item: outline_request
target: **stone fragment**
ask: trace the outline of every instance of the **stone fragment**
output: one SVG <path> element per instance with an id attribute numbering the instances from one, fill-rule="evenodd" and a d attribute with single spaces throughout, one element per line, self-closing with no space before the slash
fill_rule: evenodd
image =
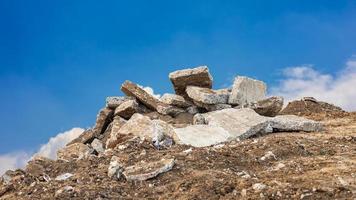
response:
<path id="1" fill-rule="evenodd" d="M 121 176 L 124 169 L 122 164 L 120 162 L 118 158 L 119 157 L 113 156 L 111 159 L 108 169 L 108 177 L 111 178 L 120 179 Z"/>
<path id="2" fill-rule="evenodd" d="M 133 97 L 121 96 L 114 96 L 110 97 L 107 97 L 106 100 L 106 107 L 114 110 L 115 109 L 123 103 L 128 100 L 134 100 L 134 98 Z"/>
<path id="3" fill-rule="evenodd" d="M 94 136 L 97 136 L 103 133 L 112 120 L 113 115 L 114 111 L 112 109 L 106 108 L 104 108 L 100 110 L 97 116 L 95 127 L 93 128 L 94 134 Z"/>
<path id="4" fill-rule="evenodd" d="M 63 199 L 66 194 L 71 194 L 75 193 L 75 188 L 71 186 L 65 186 L 56 191 L 54 196 L 56 197 L 54 198 Z"/>
<path id="5" fill-rule="evenodd" d="M 202 114 L 196 117 L 204 118 L 203 121 L 207 124 L 220 127 L 226 130 L 230 134 L 230 138 L 233 139 L 239 138 L 242 139 L 250 137 L 256 134 L 261 134 L 268 133 L 272 132 L 272 128 L 270 126 L 268 118 L 259 115 L 253 110 L 249 108 L 238 109 L 230 108 L 231 109 L 226 109 Z M 193 121 L 202 121 L 202 119 L 196 120 Z"/>
<path id="6" fill-rule="evenodd" d="M 66 160 L 70 161 L 71 160 L 81 159 L 93 153 L 93 149 L 92 149 L 86 145 L 81 143 L 76 143 L 69 145 L 64 148 L 59 150 L 57 153 L 57 158 L 59 159 Z"/>
<path id="7" fill-rule="evenodd" d="M 197 107 L 199 106 L 194 105 L 192 106 L 191 106 L 186 109 L 186 113 L 187 112 L 194 115 L 198 113 L 202 112 L 201 108 Z"/>
<path id="8" fill-rule="evenodd" d="M 255 102 L 251 103 L 249 107 L 259 114 L 265 116 L 273 117 L 277 115 L 281 110 L 283 106 L 283 97 L 273 96 L 275 97 L 272 97 Z"/>
<path id="9" fill-rule="evenodd" d="M 65 145 L 68 146 L 75 143 L 81 143 L 85 144 L 90 143 L 94 140 L 95 136 L 95 133 L 93 129 L 88 129 L 86 130 L 80 135 L 76 138 L 67 144 Z"/>
<path id="10" fill-rule="evenodd" d="M 174 130 L 176 134 L 174 138 L 176 143 L 182 144 L 191 145 L 195 147 L 203 147 L 217 144 L 228 141 L 230 137 L 230 136 L 229 132 L 228 132 L 222 128 L 217 126 L 205 125 L 192 125 L 187 127 L 174 129 Z"/>
<path id="11" fill-rule="evenodd" d="M 157 106 L 157 112 L 163 115 L 169 115 L 174 117 L 175 116 L 179 114 L 184 112 L 184 109 L 169 105 L 163 104 L 161 104 Z"/>
<path id="12" fill-rule="evenodd" d="M 59 181 L 63 181 L 68 179 L 69 178 L 73 176 L 73 174 L 69 173 L 65 173 L 63 174 L 62 174 L 56 177 L 55 180 Z"/>
<path id="13" fill-rule="evenodd" d="M 154 144 L 158 146 L 159 146 L 162 141 L 163 143 L 165 139 L 174 135 L 174 131 L 172 126 L 165 122 L 160 120 L 152 120 L 148 117 L 142 115 L 138 113 L 136 113 L 119 129 L 118 134 L 121 135 L 130 135 L 137 136 L 141 138 L 144 138 L 151 139 Z"/>
<path id="14" fill-rule="evenodd" d="M 229 99 L 229 104 L 234 105 L 241 105 L 241 106 L 264 99 L 266 94 L 266 85 L 264 82 L 246 77 L 242 76 L 237 76 L 234 81 L 232 90 Z"/>
<path id="15" fill-rule="evenodd" d="M 217 92 L 214 90 L 208 88 L 204 88 L 195 86 L 187 86 L 186 91 L 187 95 L 193 100 L 195 104 L 201 107 L 204 107 L 201 105 L 206 105 L 206 104 L 210 105 L 219 104 L 226 104 L 228 101 L 229 95 L 221 92 Z"/>
<path id="16" fill-rule="evenodd" d="M 169 105 L 176 106 L 182 108 L 186 108 L 192 105 L 192 104 L 183 98 L 182 96 L 174 94 L 170 94 L 166 93 L 159 99 L 164 103 Z"/>
<path id="17" fill-rule="evenodd" d="M 197 113 L 199 114 L 194 115 L 193 120 L 193 124 L 198 125 L 207 124 L 207 122 L 205 122 L 205 117 L 201 114 Z"/>
<path id="18" fill-rule="evenodd" d="M 173 159 L 162 159 L 162 160 L 154 162 L 147 163 L 143 162 L 141 162 L 137 164 L 132 166 L 126 167 L 123 173 L 124 177 L 127 179 L 125 180 L 134 181 L 144 181 L 155 177 L 162 173 L 164 173 L 171 170 L 175 164 L 175 160 Z"/>
<path id="19" fill-rule="evenodd" d="M 132 82 L 127 80 L 122 84 L 121 89 L 126 95 L 134 97 L 138 99 L 141 103 L 145 105 L 149 108 L 153 110 L 157 110 L 157 106 L 164 103 L 161 102 L 155 97 L 147 92 L 136 84 Z"/>
<path id="20" fill-rule="evenodd" d="M 112 127 L 109 139 L 106 142 L 106 148 L 113 148 L 118 144 L 120 140 L 119 131 L 120 129 L 127 121 L 119 116 L 115 116 L 113 121 L 112 123 Z"/>
<path id="21" fill-rule="evenodd" d="M 138 112 L 140 108 L 139 109 L 139 105 L 136 100 L 128 100 L 124 102 L 115 109 L 115 114 L 114 112 L 115 117 L 117 115 L 126 119 L 129 119 L 133 114 Z"/>
<path id="22" fill-rule="evenodd" d="M 253 185 L 252 188 L 257 191 L 259 191 L 263 190 L 267 188 L 267 185 L 266 185 L 262 183 L 257 183 Z"/>
<path id="23" fill-rule="evenodd" d="M 209 72 L 209 70 L 207 66 L 196 67 L 198 68 L 179 70 L 171 73 L 170 72 L 169 77 L 174 87 L 175 93 L 184 97 L 187 97 L 186 91 L 186 87 L 190 85 L 191 86 L 197 86 L 205 88 L 212 88 L 212 84 L 213 80 Z"/>
<path id="24" fill-rule="evenodd" d="M 104 148 L 102 142 L 100 140 L 96 139 L 95 138 L 91 144 L 92 148 L 98 153 L 102 153 L 104 152 Z"/>
<path id="25" fill-rule="evenodd" d="M 322 123 L 300 117 L 293 115 L 280 115 L 270 119 L 271 126 L 272 126 L 275 132 L 286 131 L 296 131 L 315 132 L 322 131 L 323 127 Z"/>

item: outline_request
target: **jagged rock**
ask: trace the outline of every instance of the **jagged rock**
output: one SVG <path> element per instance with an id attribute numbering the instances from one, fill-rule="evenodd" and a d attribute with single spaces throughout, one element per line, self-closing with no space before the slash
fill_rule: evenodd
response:
<path id="1" fill-rule="evenodd" d="M 126 167 L 123 173 L 123 174 L 126 179 L 126 180 L 133 181 L 144 181 L 153 178 L 162 173 L 164 173 L 172 169 L 175 163 L 175 159 L 162 159 L 162 160 L 154 162 L 147 163 L 143 162 L 141 162 L 137 164 L 132 166 Z"/>
<path id="2" fill-rule="evenodd" d="M 161 102 L 155 97 L 147 92 L 136 84 L 131 82 L 127 80 L 122 84 L 121 89 L 126 95 L 134 97 L 138 99 L 141 103 L 145 105 L 149 108 L 155 110 L 157 110 L 157 106 L 161 104 L 163 102 Z"/>
<path id="3" fill-rule="evenodd" d="M 209 70 L 206 66 L 196 67 L 198 68 L 179 70 L 171 73 L 170 72 L 169 77 L 174 87 L 175 93 L 184 97 L 187 97 L 186 91 L 185 91 L 187 86 L 197 86 L 207 88 L 212 88 L 212 84 L 213 80 L 211 74 L 210 76 Z"/>
<path id="4" fill-rule="evenodd" d="M 228 101 L 229 95 L 225 93 L 221 92 L 217 92 L 214 90 L 208 88 L 204 88 L 195 86 L 187 86 L 186 91 L 187 95 L 193 100 L 195 104 L 201 107 L 205 107 L 203 105 L 209 104 L 207 105 L 222 104 L 226 104 Z"/>
<path id="5" fill-rule="evenodd" d="M 124 102 L 115 109 L 115 114 L 114 112 L 115 117 L 117 115 L 126 119 L 129 119 L 133 114 L 138 112 L 139 110 L 139 105 L 136 100 L 128 100 Z"/>
<path id="6" fill-rule="evenodd" d="M 112 120 L 113 115 L 114 111 L 112 109 L 106 108 L 104 108 L 100 110 L 97 116 L 95 127 L 93 129 L 95 137 L 103 133 Z"/>
<path id="7" fill-rule="evenodd" d="M 117 179 L 121 179 L 120 178 L 124 169 L 122 164 L 120 162 L 118 157 L 114 156 L 111 159 L 108 169 L 108 177 Z"/>
<path id="8" fill-rule="evenodd" d="M 169 115 L 163 115 L 157 112 L 152 112 L 148 113 L 144 114 L 144 115 L 149 117 L 151 120 L 158 119 L 164 121 L 168 123 L 173 123 L 173 118 Z"/>
<path id="9" fill-rule="evenodd" d="M 264 99 L 266 94 L 266 85 L 264 82 L 246 77 L 242 76 L 237 76 L 234 81 L 232 90 L 229 99 L 229 104 L 234 105 L 239 105 L 241 106 L 254 102 Z"/>
<path id="10" fill-rule="evenodd" d="M 110 138 L 113 125 L 113 122 L 111 122 L 108 126 L 104 132 L 104 133 L 101 134 L 96 138 L 100 140 L 103 145 L 106 144 L 106 143 L 109 139 Z"/>
<path id="11" fill-rule="evenodd" d="M 217 144 L 223 142 L 225 142 L 229 140 L 230 136 L 229 132 L 222 128 L 217 126 L 205 125 L 193 125 L 184 128 L 180 128 L 174 129 L 175 133 L 176 133 L 174 138 L 176 143 L 191 145 L 195 147 L 203 147 Z"/>
<path id="12" fill-rule="evenodd" d="M 204 123 L 215 126 L 218 126 L 226 130 L 230 135 L 230 139 L 242 138 L 240 139 L 246 138 L 259 133 L 265 133 L 272 132 L 272 128 L 269 126 L 269 122 L 268 118 L 258 115 L 256 112 L 249 108 L 245 108 L 239 109 L 229 108 L 231 109 L 226 109 L 202 114 L 194 117 L 195 118 L 199 117 L 204 119 L 196 119 L 193 121 L 204 121 Z"/>
<path id="13" fill-rule="evenodd" d="M 159 99 L 163 102 L 169 105 L 176 106 L 182 108 L 186 108 L 192 105 L 192 104 L 183 98 L 182 96 L 174 94 L 170 94 L 166 93 Z"/>
<path id="14" fill-rule="evenodd" d="M 106 100 L 106 107 L 109 108 L 113 109 L 113 110 L 115 109 L 123 103 L 128 100 L 134 100 L 134 98 L 133 97 L 129 97 L 125 96 L 126 97 L 120 96 L 114 96 L 112 97 L 107 97 Z"/>
<path id="15" fill-rule="evenodd" d="M 138 136 L 141 138 L 146 138 L 151 139 L 154 144 L 158 147 L 159 147 L 161 142 L 163 142 L 166 138 L 171 137 L 174 133 L 173 127 L 165 122 L 160 120 L 152 120 L 148 117 L 142 115 L 138 113 L 135 113 L 119 130 L 116 138 L 119 140 L 119 135 L 129 135 Z"/>
<path id="16" fill-rule="evenodd" d="M 271 121 L 271 125 L 275 131 L 295 131 L 316 132 L 321 131 L 323 130 L 323 126 L 320 122 L 316 122 L 312 120 L 307 119 L 293 115 L 280 115 L 270 119 Z"/>
<path id="17" fill-rule="evenodd" d="M 157 107 L 157 112 L 163 115 L 169 115 L 174 117 L 175 116 L 185 111 L 184 109 L 169 105 L 163 104 L 159 104 Z"/>
<path id="18" fill-rule="evenodd" d="M 95 138 L 91 144 L 92 148 L 98 153 L 103 153 L 104 151 L 103 144 L 100 140 L 96 139 Z"/>
<path id="19" fill-rule="evenodd" d="M 193 121 L 197 124 L 201 124 L 203 123 L 211 125 L 220 127 L 226 130 L 230 135 L 231 140 L 236 138 L 243 139 L 248 138 L 255 135 L 259 135 L 269 133 L 273 131 L 275 132 L 282 131 L 318 131 L 322 130 L 322 124 L 314 121 L 295 116 L 286 116 L 266 117 L 258 115 L 255 111 L 249 108 L 245 108 L 237 109 L 232 108 L 201 114 L 195 115 Z"/>
<path id="20" fill-rule="evenodd" d="M 86 130 L 79 136 L 70 142 L 65 145 L 68 146 L 75 143 L 81 143 L 85 144 L 90 143 L 94 140 L 95 136 L 95 133 L 93 129 L 88 129 Z"/>
<path id="21" fill-rule="evenodd" d="M 113 121 L 112 123 L 112 127 L 109 139 L 106 142 L 106 148 L 113 148 L 118 144 L 120 140 L 119 131 L 120 129 L 127 121 L 119 116 L 115 116 Z"/>
<path id="22" fill-rule="evenodd" d="M 89 155 L 93 153 L 93 149 L 86 145 L 81 143 L 76 143 L 69 145 L 64 148 L 59 150 L 57 153 L 57 158 L 59 159 L 71 161 L 70 160 L 80 159 Z"/>
<path id="23" fill-rule="evenodd" d="M 275 97 L 272 97 L 265 99 L 252 103 L 251 103 L 249 107 L 259 114 L 265 116 L 273 117 L 277 115 L 281 110 L 283 106 L 283 97 L 273 96 Z"/>
<path id="24" fill-rule="evenodd" d="M 65 173 L 63 174 L 62 174 L 56 177 L 55 180 L 59 181 L 63 181 L 68 179 L 69 178 L 73 176 L 73 174 L 69 173 Z"/>

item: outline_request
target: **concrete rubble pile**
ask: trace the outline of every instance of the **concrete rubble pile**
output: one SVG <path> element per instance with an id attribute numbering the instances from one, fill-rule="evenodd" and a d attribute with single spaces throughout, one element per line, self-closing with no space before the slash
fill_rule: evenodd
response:
<path id="1" fill-rule="evenodd" d="M 264 82 L 243 76 L 237 76 L 231 88 L 213 89 L 213 79 L 207 67 L 203 66 L 195 68 L 180 70 L 168 74 L 176 94 L 164 94 L 160 99 L 149 93 L 137 84 L 126 80 L 121 86 L 121 91 L 127 96 L 114 96 L 106 98 L 106 106 L 99 111 L 96 121 L 95 126 L 83 132 L 80 136 L 69 143 L 62 149 L 58 151 L 57 156 L 59 160 L 69 161 L 93 155 L 106 155 L 115 148 L 121 148 L 125 142 L 134 138 L 139 138 L 143 140 L 149 140 L 156 149 L 166 149 L 178 144 L 189 145 L 196 147 L 205 147 L 231 141 L 237 141 L 254 137 L 258 137 L 268 133 L 293 131 L 312 132 L 321 131 L 323 128 L 321 123 L 292 115 L 278 115 L 283 108 L 283 97 L 266 97 L 267 86 Z M 108 167 L 108 176 L 118 180 L 124 178 L 128 180 L 147 180 L 172 169 L 175 163 L 174 158 L 166 158 L 148 163 L 139 163 L 126 167 L 114 154 Z"/>

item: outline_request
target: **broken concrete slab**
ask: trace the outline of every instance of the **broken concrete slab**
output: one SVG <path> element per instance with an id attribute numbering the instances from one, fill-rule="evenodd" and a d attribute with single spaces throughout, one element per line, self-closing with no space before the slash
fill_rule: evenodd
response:
<path id="1" fill-rule="evenodd" d="M 206 105 L 206 104 L 210 105 L 219 104 L 225 104 L 228 102 L 229 96 L 228 94 L 221 92 L 217 92 L 214 90 L 208 88 L 204 88 L 195 86 L 187 86 L 186 91 L 187 95 L 193 100 L 196 105 L 203 107 L 202 105 Z"/>
<path id="2" fill-rule="evenodd" d="M 123 166 L 120 161 L 118 157 L 116 156 L 112 156 L 108 169 L 108 176 L 109 178 L 120 179 L 121 176 L 124 169 Z"/>
<path id="3" fill-rule="evenodd" d="M 174 129 L 175 133 L 175 135 L 174 139 L 176 143 L 182 144 L 191 145 L 195 147 L 203 147 L 213 145 L 224 142 L 228 141 L 230 139 L 230 135 L 229 132 L 222 128 L 217 126 L 207 125 L 193 125 L 183 128 L 178 128 Z"/>
<path id="4" fill-rule="evenodd" d="M 128 100 L 124 102 L 115 109 L 115 114 L 114 112 L 115 117 L 117 115 L 126 119 L 129 119 L 133 114 L 138 112 L 140 108 L 138 102 L 135 100 Z"/>
<path id="5" fill-rule="evenodd" d="M 97 136 L 103 133 L 112 120 L 114 112 L 112 109 L 106 108 L 102 108 L 97 115 L 96 123 L 93 129 L 94 133 L 94 136 Z"/>
<path id="6" fill-rule="evenodd" d="M 323 126 L 322 123 L 300 117 L 293 115 L 280 115 L 269 119 L 270 123 L 275 132 L 288 131 L 297 131 L 314 132 L 318 132 L 323 130 Z"/>
<path id="7" fill-rule="evenodd" d="M 243 106 L 248 104 L 254 102 L 264 99 L 266 94 L 266 85 L 264 82 L 246 77 L 242 76 L 237 76 L 234 81 L 232 90 L 229 99 L 229 104 L 234 105 L 238 105 Z"/>
<path id="8" fill-rule="evenodd" d="M 259 114 L 264 116 L 273 117 L 277 115 L 281 110 L 283 106 L 283 97 L 275 96 L 255 102 L 251 103 L 248 107 L 252 108 L 253 110 Z"/>
<path id="9" fill-rule="evenodd" d="M 71 160 L 81 159 L 92 154 L 94 150 L 88 146 L 84 144 L 80 143 L 76 143 L 69 145 L 64 148 L 59 150 L 57 153 L 57 158 L 59 159 L 66 160 L 70 161 Z"/>
<path id="10" fill-rule="evenodd" d="M 137 164 L 132 166 L 126 167 L 123 173 L 123 174 L 126 179 L 126 180 L 133 181 L 144 181 L 155 177 L 172 169 L 175 163 L 175 159 L 163 159 L 159 161 L 146 163 L 144 162 L 137 163 Z"/>
<path id="11" fill-rule="evenodd" d="M 58 181 L 63 181 L 68 179 L 74 175 L 71 173 L 65 173 L 63 174 L 62 174 L 56 177 L 55 180 Z"/>
<path id="12" fill-rule="evenodd" d="M 212 88 L 212 84 L 213 80 L 211 74 L 210 76 L 209 70 L 207 66 L 200 66 L 202 67 L 197 67 L 192 69 L 188 69 L 180 70 L 173 72 L 169 74 L 169 77 L 174 87 L 175 93 L 184 97 L 187 97 L 186 91 L 185 91 L 187 86 L 197 86 L 207 88 Z"/>
<path id="13" fill-rule="evenodd" d="M 103 153 L 104 151 L 103 143 L 99 140 L 98 139 L 94 139 L 91 144 L 91 147 L 98 153 Z"/>
<path id="14" fill-rule="evenodd" d="M 119 116 L 115 116 L 113 122 L 112 121 L 112 126 L 109 138 L 106 142 L 106 148 L 113 148 L 118 144 L 119 140 L 119 131 L 122 126 L 127 122 L 126 120 Z"/>
<path id="15" fill-rule="evenodd" d="M 136 113 L 119 129 L 118 134 L 125 135 L 129 135 L 138 136 L 141 138 L 151 139 L 154 144 L 158 146 L 164 140 L 168 137 L 172 137 L 173 134 L 174 136 L 174 131 L 172 126 L 165 122 L 160 120 L 152 120 L 148 117 L 142 115 L 138 113 Z"/>
<path id="16" fill-rule="evenodd" d="M 134 100 L 135 98 L 128 96 L 110 96 L 112 97 L 107 97 L 106 100 L 106 107 L 114 110 L 115 109 L 119 106 L 124 102 L 128 100 Z"/>
<path id="17" fill-rule="evenodd" d="M 226 109 L 202 114 L 194 117 L 195 118 L 199 117 L 200 119 L 193 120 L 200 123 L 202 121 L 207 124 L 220 127 L 226 130 L 230 135 L 231 139 L 235 139 L 238 138 L 242 139 L 250 137 L 256 134 L 260 134 L 272 132 L 272 129 L 269 124 L 269 119 L 265 117 L 259 115 L 253 110 L 249 108 L 245 108 L 239 109 L 229 108 L 231 109 Z"/>
<path id="18" fill-rule="evenodd" d="M 166 104 L 182 108 L 186 108 L 192 105 L 192 104 L 181 96 L 179 95 L 174 94 L 170 94 L 166 93 L 160 98 L 160 102 L 161 101 Z"/>
<path id="19" fill-rule="evenodd" d="M 138 85 L 132 82 L 127 80 L 122 84 L 121 89 L 126 95 L 134 97 L 138 100 L 143 104 L 149 108 L 153 110 L 156 110 L 158 105 L 162 103 L 155 97 L 147 92 Z"/>

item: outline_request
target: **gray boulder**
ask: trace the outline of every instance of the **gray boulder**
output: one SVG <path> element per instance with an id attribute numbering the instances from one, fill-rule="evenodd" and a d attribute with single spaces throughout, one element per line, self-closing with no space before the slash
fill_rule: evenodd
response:
<path id="1" fill-rule="evenodd" d="M 199 106 L 203 107 L 205 105 L 225 104 L 228 102 L 229 95 L 225 93 L 221 92 L 217 92 L 214 90 L 208 88 L 204 88 L 195 86 L 187 86 L 186 91 L 186 92 L 191 99 Z"/>
<path id="2" fill-rule="evenodd" d="M 251 103 L 249 106 L 251 108 L 256 112 L 261 115 L 266 116 L 273 117 L 277 115 L 281 110 L 283 106 L 283 97 L 275 96 L 273 97 L 272 97 L 255 102 Z"/>
<path id="3" fill-rule="evenodd" d="M 241 106 L 264 99 L 266 94 L 266 85 L 264 82 L 246 77 L 242 76 L 237 76 L 234 81 L 232 90 L 229 99 L 229 104 L 234 105 L 239 105 Z"/>
<path id="4" fill-rule="evenodd" d="M 164 103 L 165 103 L 169 105 L 176 106 L 182 108 L 186 108 L 192 105 L 191 104 L 191 103 L 184 99 L 182 96 L 174 94 L 170 94 L 166 93 L 159 99 Z"/>

